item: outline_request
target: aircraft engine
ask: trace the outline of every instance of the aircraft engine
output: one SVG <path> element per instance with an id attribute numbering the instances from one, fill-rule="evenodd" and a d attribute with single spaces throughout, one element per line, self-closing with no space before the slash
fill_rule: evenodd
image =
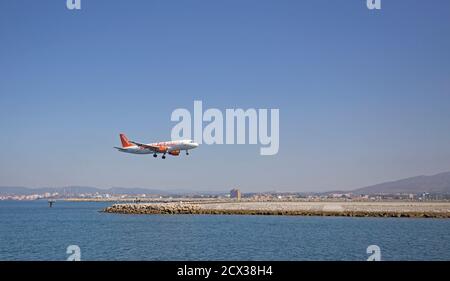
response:
<path id="1" fill-rule="evenodd" d="M 170 155 L 177 156 L 180 154 L 180 150 L 176 150 L 168 152 Z"/>
<path id="2" fill-rule="evenodd" d="M 165 146 L 159 146 L 158 148 L 158 152 L 162 153 L 167 152 L 168 148 Z"/>

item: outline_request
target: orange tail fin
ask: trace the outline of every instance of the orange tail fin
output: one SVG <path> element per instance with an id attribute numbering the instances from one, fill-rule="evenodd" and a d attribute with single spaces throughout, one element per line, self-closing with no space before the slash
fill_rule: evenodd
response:
<path id="1" fill-rule="evenodd" d="M 129 141 L 125 134 L 120 134 L 120 138 L 122 143 L 122 147 L 126 148 L 127 147 L 133 146 L 133 144 L 129 142 Z"/>

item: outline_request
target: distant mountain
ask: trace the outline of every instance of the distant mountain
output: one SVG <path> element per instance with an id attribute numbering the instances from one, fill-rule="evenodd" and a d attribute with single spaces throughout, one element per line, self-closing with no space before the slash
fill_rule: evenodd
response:
<path id="1" fill-rule="evenodd" d="M 450 194 L 450 172 L 445 172 L 434 175 L 428 176 L 418 176 L 394 181 L 378 184 L 357 189 L 352 191 L 352 193 L 359 194 L 385 194 L 408 193 L 415 193 L 413 194 L 428 192 L 426 193 L 443 194 Z"/>
<path id="2" fill-rule="evenodd" d="M 2 186 L 4 187 L 0 187 L 0 195 L 27 195 L 31 194 L 30 192 L 30 188 L 22 187 L 10 187 Z"/>

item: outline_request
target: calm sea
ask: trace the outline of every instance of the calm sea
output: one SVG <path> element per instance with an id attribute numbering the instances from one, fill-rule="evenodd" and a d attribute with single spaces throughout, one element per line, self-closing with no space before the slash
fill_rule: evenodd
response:
<path id="1" fill-rule="evenodd" d="M 52 209 L 46 201 L 21 202 L 13 201 L 2 201 L 0 205 L 0 260 L 67 260 L 66 248 L 70 245 L 78 245 L 81 250 L 81 260 L 366 260 L 369 255 L 365 251 L 370 244 L 380 246 L 382 260 L 450 260 L 450 219 L 372 218 L 260 216 L 160 215 L 124 215 L 102 213 L 98 211 L 112 203 L 87 203 L 56 202 Z"/>

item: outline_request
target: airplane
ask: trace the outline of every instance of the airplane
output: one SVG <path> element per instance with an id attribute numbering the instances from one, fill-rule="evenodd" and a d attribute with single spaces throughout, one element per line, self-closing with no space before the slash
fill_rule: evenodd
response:
<path id="1" fill-rule="evenodd" d="M 166 153 L 173 156 L 179 156 L 181 150 L 185 150 L 187 155 L 189 155 L 189 150 L 196 148 L 200 145 L 190 140 L 181 140 L 161 142 L 155 143 L 145 144 L 132 141 L 128 140 L 125 134 L 120 133 L 120 139 L 123 147 L 113 147 L 122 152 L 136 154 L 152 154 L 156 158 L 158 153 L 162 154 L 162 159 L 166 159 Z"/>

